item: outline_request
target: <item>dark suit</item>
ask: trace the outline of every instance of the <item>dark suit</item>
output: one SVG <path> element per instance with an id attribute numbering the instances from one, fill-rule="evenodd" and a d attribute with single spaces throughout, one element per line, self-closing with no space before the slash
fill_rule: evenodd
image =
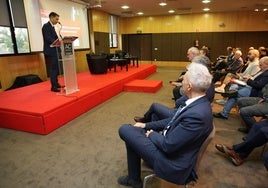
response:
<path id="1" fill-rule="evenodd" d="M 210 102 L 208 101 L 206 97 L 201 97 L 184 108 L 171 124 L 170 122 L 173 117 L 157 121 L 146 123 L 146 130 L 126 124 L 120 127 L 119 132 L 120 137 L 125 141 L 127 149 L 128 167 L 128 173 L 129 177 L 136 180 L 140 179 L 140 161 L 142 157 L 150 166 L 152 166 L 157 176 L 171 182 L 181 185 L 186 183 L 189 181 L 198 179 L 195 170 L 197 154 L 202 144 L 212 130 L 213 126 L 212 119 L 212 111 Z M 163 131 L 169 123 L 170 127 L 164 136 L 157 131 Z M 149 139 L 145 136 L 145 132 L 150 129 L 155 130 L 149 135 Z"/>
<path id="2" fill-rule="evenodd" d="M 57 87 L 58 83 L 58 79 L 57 78 L 59 73 L 58 54 L 59 52 L 59 56 L 61 52 L 60 47 L 50 47 L 50 46 L 58 37 L 56 32 L 55 29 L 50 22 L 48 22 L 44 24 L 42 28 L 43 40 L 43 50 L 45 57 L 46 62 L 49 68 L 50 65 L 50 69 L 49 74 L 52 88 L 55 87 Z M 58 49 L 58 53 L 57 52 Z"/>
<path id="3" fill-rule="evenodd" d="M 239 156 L 243 159 L 247 157 L 255 148 L 261 146 L 267 142 L 268 140 L 268 122 L 266 119 L 265 121 L 261 121 L 254 124 L 250 130 L 247 136 L 245 141 L 239 144 L 233 146 L 234 151 L 239 154 Z"/>
<path id="4" fill-rule="evenodd" d="M 222 77 L 228 74 L 229 73 L 235 74 L 241 71 L 244 65 L 242 58 L 241 57 L 237 59 L 233 58 L 229 60 L 226 68 L 224 73 L 220 72 L 215 72 L 213 76 L 213 83 L 214 83 L 220 80 L 221 78 Z"/>
<path id="5" fill-rule="evenodd" d="M 264 71 L 261 75 L 257 76 L 254 80 L 250 79 L 247 81 L 247 85 L 251 86 L 252 87 L 250 96 L 253 97 L 262 97 L 262 89 L 268 82 L 268 70 Z"/>

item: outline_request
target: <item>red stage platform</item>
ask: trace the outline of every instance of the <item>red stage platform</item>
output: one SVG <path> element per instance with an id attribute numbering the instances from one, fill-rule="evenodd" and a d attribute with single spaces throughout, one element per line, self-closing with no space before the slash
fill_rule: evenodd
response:
<path id="1" fill-rule="evenodd" d="M 157 92 L 162 86 L 162 81 L 160 80 L 134 80 L 130 82 L 125 84 L 124 87 L 124 91 L 143 92 L 146 92 L 153 93 Z"/>
<path id="2" fill-rule="evenodd" d="M 106 74 L 98 75 L 93 75 L 88 72 L 79 73 L 77 76 L 79 91 L 69 95 L 60 95 L 50 91 L 50 82 L 48 81 L 0 93 L 0 127 L 8 128 L 23 131 L 45 135 L 62 126 L 66 123 L 99 104 L 105 101 L 123 91 L 125 84 L 136 79 L 143 79 L 156 72 L 156 65 L 140 65 L 139 68 L 130 66 L 128 72 L 123 69 L 123 70 L 115 72 L 111 71 Z"/>

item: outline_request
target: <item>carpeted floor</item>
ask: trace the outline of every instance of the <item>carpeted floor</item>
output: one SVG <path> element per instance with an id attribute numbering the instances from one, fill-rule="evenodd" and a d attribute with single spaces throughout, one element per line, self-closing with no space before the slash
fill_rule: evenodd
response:
<path id="1" fill-rule="evenodd" d="M 142 115 L 148 108 L 152 102 L 158 102 L 173 107 L 172 94 L 172 88 L 167 81 L 176 79 L 180 70 L 170 67 L 160 67 L 156 74 L 152 75 L 149 79 L 158 79 L 163 80 L 163 87 L 156 93 L 145 93 L 123 92 L 78 117 L 64 126 L 45 136 L 0 128 L 0 188 L 119 188 L 124 187 L 117 184 L 116 179 L 127 172 L 125 147 L 118 135 L 118 129 L 121 124 L 128 123 L 134 123 L 133 118 L 136 115 Z M 268 187 L 268 172 L 265 170 L 261 156 L 262 147 L 258 148 L 251 154 L 246 162 L 242 166 L 238 167 L 233 166 L 230 161 L 214 149 L 214 143 L 222 143 L 231 144 L 241 142 L 244 135 L 236 130 L 241 125 L 237 109 L 233 109 L 231 116 L 228 120 L 223 120 L 215 119 L 214 122 L 216 126 L 216 135 L 209 147 L 201 163 L 199 174 L 199 180 L 195 186 L 199 188 L 261 188 Z M 155 178 L 147 188 L 167 188 L 176 186 Z M 222 106 L 217 104 L 213 104 L 213 109 L 216 113 L 221 110 Z M 216 96 L 217 100 L 221 96 Z"/>

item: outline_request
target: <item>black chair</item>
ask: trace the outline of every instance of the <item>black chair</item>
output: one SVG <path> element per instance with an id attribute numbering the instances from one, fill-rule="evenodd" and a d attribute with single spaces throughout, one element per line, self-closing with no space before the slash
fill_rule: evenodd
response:
<path id="1" fill-rule="evenodd" d="M 115 56 L 119 58 L 119 59 L 123 59 L 125 56 L 126 54 L 127 53 L 121 50 L 116 50 L 115 52 Z"/>
<path id="2" fill-rule="evenodd" d="M 87 61 L 89 69 L 92 75 L 93 74 L 106 74 L 107 72 L 108 67 L 107 54 L 96 55 L 94 54 L 86 54 L 87 58 Z"/>

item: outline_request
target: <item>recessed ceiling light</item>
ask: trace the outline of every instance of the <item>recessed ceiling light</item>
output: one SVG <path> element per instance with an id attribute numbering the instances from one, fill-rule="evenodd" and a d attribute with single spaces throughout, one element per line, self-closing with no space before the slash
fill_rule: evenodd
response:
<path id="1" fill-rule="evenodd" d="M 145 13 L 141 12 L 136 13 L 139 15 L 143 15 Z"/>
<path id="2" fill-rule="evenodd" d="M 209 0 L 204 0 L 201 2 L 206 4 L 212 2 Z"/>
<path id="3" fill-rule="evenodd" d="M 211 9 L 207 8 L 204 8 L 203 11 L 209 11 Z"/>
<path id="4" fill-rule="evenodd" d="M 170 13 L 174 13 L 176 11 L 172 10 L 167 11 Z"/>
<path id="5" fill-rule="evenodd" d="M 263 10 L 265 13 L 268 9 L 266 8 L 264 8 Z"/>
<path id="6" fill-rule="evenodd" d="M 256 8 L 256 9 L 253 10 L 257 12 L 260 10 Z"/>
<path id="7" fill-rule="evenodd" d="M 128 9 L 130 7 L 126 5 L 124 5 L 120 7 L 123 9 Z"/>
<path id="8" fill-rule="evenodd" d="M 161 6 L 166 6 L 168 4 L 166 2 L 162 2 L 158 4 Z"/>

